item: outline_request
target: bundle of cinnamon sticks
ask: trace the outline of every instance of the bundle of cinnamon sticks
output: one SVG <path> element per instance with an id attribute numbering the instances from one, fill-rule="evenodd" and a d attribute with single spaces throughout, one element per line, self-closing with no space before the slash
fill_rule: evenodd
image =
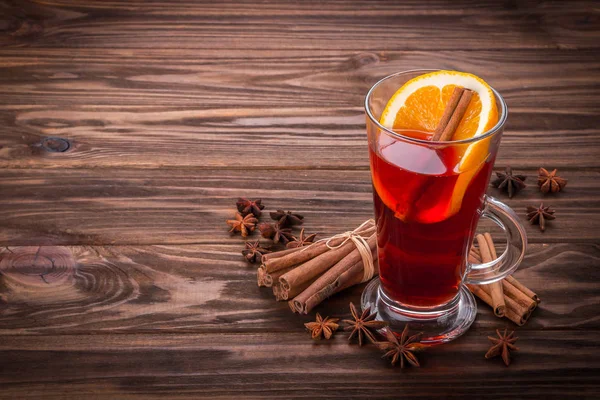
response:
<path id="1" fill-rule="evenodd" d="M 521 326 L 525 324 L 541 300 L 536 294 L 513 277 L 509 276 L 502 280 L 488 285 L 466 285 L 471 292 L 493 308 L 494 314 L 499 317 L 506 317 L 516 324 Z M 491 235 L 488 233 L 476 235 L 475 240 L 477 245 L 472 247 L 469 254 L 469 262 L 474 263 L 486 263 L 492 261 L 497 258 L 496 250 Z"/>
<path id="2" fill-rule="evenodd" d="M 328 297 L 347 288 L 365 281 L 378 274 L 378 266 L 375 255 L 376 249 L 376 230 L 374 221 L 370 219 L 353 231 L 316 242 L 308 246 L 289 249 L 263 255 L 261 265 L 258 269 L 257 276 L 258 286 L 271 287 L 275 298 L 279 301 L 288 301 L 289 308 L 294 312 L 306 314 Z M 365 252 L 369 257 L 365 268 Z M 357 240 L 363 243 L 356 244 Z"/>

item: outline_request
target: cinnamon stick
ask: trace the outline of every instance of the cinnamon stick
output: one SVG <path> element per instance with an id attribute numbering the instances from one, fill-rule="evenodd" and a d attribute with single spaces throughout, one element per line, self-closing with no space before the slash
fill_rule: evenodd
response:
<path id="1" fill-rule="evenodd" d="M 319 292 L 316 293 L 307 300 L 306 307 L 306 311 L 307 313 L 326 298 L 357 284 L 361 283 L 363 276 L 363 269 L 362 260 L 348 270 L 340 275 L 332 284 L 324 288 Z M 305 309 L 302 305 L 295 301 L 297 299 L 293 299 L 287 302 L 294 313 L 303 313 Z M 318 297 L 319 295 L 321 299 L 317 301 Z"/>
<path id="2" fill-rule="evenodd" d="M 483 236 L 486 241 L 492 260 L 494 260 L 498 258 L 494 243 L 491 234 L 488 232 L 484 232 Z"/>
<path id="3" fill-rule="evenodd" d="M 330 283 L 322 287 L 304 301 L 303 308 L 301 312 L 305 314 L 309 312 L 320 303 L 332 295 L 352 286 L 362 282 L 364 277 L 364 264 L 362 259 L 360 259 L 342 273 L 340 273 L 338 277 Z M 378 264 L 375 260 L 374 264 L 375 268 L 375 275 L 378 275 Z M 376 261 L 376 248 L 372 248 L 372 256 Z M 295 302 L 296 308 L 300 308 L 301 304 Z M 293 300 L 297 300 L 299 296 Z M 308 292 L 308 289 L 304 292 Z"/>
<path id="4" fill-rule="evenodd" d="M 289 307 L 293 313 L 297 313 L 297 312 L 292 303 L 292 301 L 289 301 L 287 302 Z"/>
<path id="5" fill-rule="evenodd" d="M 532 299 L 538 304 L 542 301 L 541 300 L 536 293 L 535 293 L 521 283 L 515 278 L 512 276 L 506 276 L 505 281 L 511 284 L 516 288 L 527 296 Z"/>
<path id="6" fill-rule="evenodd" d="M 456 86 L 447 104 L 441 119 L 432 137 L 432 141 L 447 141 L 451 140 L 454 133 L 465 114 L 472 97 L 473 93 L 471 90 L 466 89 Z"/>
<path id="7" fill-rule="evenodd" d="M 506 299 L 511 299 L 519 304 L 530 313 L 537 307 L 537 303 L 533 299 L 529 297 L 524 293 L 519 290 L 513 285 L 505 279 L 502 282 L 503 287 L 503 291 Z"/>
<path id="8" fill-rule="evenodd" d="M 281 276 L 295 267 L 291 267 L 284 269 L 272 272 L 273 273 L 267 273 L 265 272 L 263 280 L 266 287 L 271 287 L 276 283 L 278 282 L 280 276 Z"/>
<path id="9" fill-rule="evenodd" d="M 288 290 L 283 288 L 281 290 L 281 298 L 284 300 L 288 300 L 293 299 L 298 295 L 304 291 L 314 282 L 316 278 L 314 278 L 300 285 L 296 286 L 293 287 Z"/>
<path id="10" fill-rule="evenodd" d="M 295 252 L 290 252 L 280 257 L 273 258 L 273 257 L 264 260 L 262 266 L 264 267 L 265 271 L 270 273 L 297 265 L 303 263 L 328 251 L 329 249 L 324 242 L 318 242 L 309 246 L 297 248 Z"/>
<path id="11" fill-rule="evenodd" d="M 282 296 L 282 290 L 280 285 L 273 285 L 272 288 L 273 293 L 275 297 L 276 301 L 282 301 L 284 300 Z"/>
<path id="12" fill-rule="evenodd" d="M 510 309 L 518 315 L 522 317 L 528 316 L 531 312 L 528 306 L 525 306 L 517 302 L 513 299 L 505 295 L 506 310 Z M 489 285 L 480 285 L 485 292 L 491 297 L 491 290 Z"/>
<path id="13" fill-rule="evenodd" d="M 467 284 L 468 289 L 475 295 L 487 304 L 492 307 L 494 307 L 494 304 L 490 295 L 485 291 L 481 285 L 475 285 Z M 528 319 L 529 315 L 519 315 L 516 311 L 509 307 L 505 312 L 504 316 L 516 324 L 520 326 L 524 325 Z"/>
<path id="14" fill-rule="evenodd" d="M 362 271 L 364 275 L 364 267 L 361 254 L 353 243 L 354 249 L 317 279 L 305 290 L 293 299 L 295 308 L 300 312 L 306 314 L 314 307 L 333 294 L 337 288 L 334 283 L 342 274 L 353 268 L 357 271 Z M 372 234 L 367 240 L 372 256 L 376 246 L 376 235 Z M 354 277 L 351 275 L 344 276 L 348 278 Z"/>
<path id="15" fill-rule="evenodd" d="M 266 272 L 265 272 L 264 268 L 260 267 L 259 267 L 257 271 L 257 283 L 259 287 L 263 287 L 266 286 L 265 281 L 264 282 Z"/>
<path id="16" fill-rule="evenodd" d="M 462 87 L 456 86 L 453 91 L 451 96 L 447 104 L 440 121 L 432 137 L 432 141 L 439 141 L 440 137 L 441 137 L 444 130 L 448 124 L 451 118 L 454 113 L 459 102 L 463 94 L 464 90 Z"/>
<path id="17" fill-rule="evenodd" d="M 334 294 L 356 284 L 362 283 L 363 278 L 364 274 L 364 268 L 362 260 L 340 275 L 331 285 L 333 289 Z M 378 264 L 375 260 L 374 264 L 375 266 L 375 275 L 378 275 Z M 311 310 L 312 308 L 315 306 L 311 306 Z"/>
<path id="18" fill-rule="evenodd" d="M 505 316 L 516 324 L 521 326 L 527 322 L 532 312 L 537 306 L 536 298 L 540 299 L 532 291 L 521 284 L 513 277 L 510 276 L 501 281 L 503 295 L 506 307 Z M 489 250 L 491 258 L 497 258 L 494 244 L 490 234 L 486 232 L 483 236 L 484 240 L 484 247 L 480 241 L 481 238 L 477 237 L 479 248 L 471 247 L 469 254 L 469 258 L 471 262 L 480 259 L 487 259 L 485 252 Z M 467 287 L 478 297 L 488 304 L 494 307 L 494 302 L 492 296 L 492 289 L 491 285 L 472 285 L 468 284 Z M 517 282 L 518 286 L 513 284 L 512 282 Z"/>
<path id="19" fill-rule="evenodd" d="M 530 289 L 524 285 L 513 276 L 510 275 L 503 279 L 503 284 L 508 283 L 512 285 L 515 289 L 521 293 L 515 294 L 521 297 L 521 294 L 525 295 L 528 298 L 533 300 L 537 306 L 541 301 L 540 297 Z M 479 250 L 475 247 L 471 247 L 469 255 L 469 261 L 472 262 L 476 261 L 481 262 Z M 507 291 L 505 288 L 504 290 L 506 293 Z M 508 290 L 511 290 L 510 286 Z"/>
<path id="20" fill-rule="evenodd" d="M 474 247 L 471 247 L 470 251 L 469 252 L 468 261 L 473 264 L 479 264 L 481 263 L 481 259 L 480 254 L 476 251 Z"/>
<path id="21" fill-rule="evenodd" d="M 463 118 L 467 110 L 473 95 L 473 91 L 465 89 L 457 106 L 454 113 L 451 118 L 443 132 L 440 139 L 442 141 L 450 141 Z"/>
<path id="22" fill-rule="evenodd" d="M 265 261 L 283 257 L 284 256 L 293 253 L 302 249 L 302 247 L 298 247 L 294 248 L 286 249 L 283 250 L 265 254 L 261 256 L 261 263 L 264 265 Z"/>
<path id="23" fill-rule="evenodd" d="M 290 252 L 284 250 L 288 253 L 280 257 L 275 256 L 278 253 L 271 253 L 263 256 L 263 265 L 266 272 L 270 273 L 296 265 L 307 262 L 330 251 L 327 241 L 320 241 L 308 246 L 303 247 L 293 250 L 299 250 Z M 368 235 L 375 230 L 374 224 L 368 224 L 355 233 L 362 235 Z M 343 242 L 346 238 L 336 238 L 329 241 L 329 246 L 333 247 L 337 246 Z M 265 261 L 265 256 L 271 255 Z"/>
<path id="24" fill-rule="evenodd" d="M 294 269 L 282 275 L 279 279 L 283 288 L 289 290 L 296 285 L 300 285 L 322 274 L 354 250 L 356 249 L 356 245 L 350 240 L 349 240 L 340 247 L 324 253 L 308 261 Z M 373 234 L 369 236 L 375 236 L 375 232 Z"/>
<path id="25" fill-rule="evenodd" d="M 506 307 L 503 291 L 502 282 L 495 282 L 486 286 L 490 287 L 490 293 L 493 303 L 494 314 L 499 317 L 504 316 Z M 495 259 L 492 255 L 495 255 L 495 249 L 490 235 L 485 236 L 480 234 L 475 237 L 481 254 L 481 258 L 484 263 L 488 263 Z"/>

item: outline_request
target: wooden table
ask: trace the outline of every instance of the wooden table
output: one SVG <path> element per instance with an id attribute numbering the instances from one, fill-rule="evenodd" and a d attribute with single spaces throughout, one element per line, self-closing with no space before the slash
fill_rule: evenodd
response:
<path id="1" fill-rule="evenodd" d="M 597 3 L 584 1 L 535 3 L 487 1 L 461 4 L 448 1 L 278 2 L 242 3 L 212 1 L 7 0 L 0 2 L 0 271 L 0 397 L 4 399 L 47 398 L 97 398 L 116 399 L 268 397 L 273 398 L 426 398 L 435 396 L 485 398 L 591 398 L 599 396 L 600 140 L 599 118 L 600 22 Z M 477 320 L 465 337 L 421 354 L 422 369 L 393 369 L 375 348 L 347 344 L 344 332 L 328 342 L 312 343 L 302 325 L 314 316 L 298 316 L 255 285 L 255 270 L 241 257 L 242 238 L 229 236 L 224 220 L 232 216 L 238 196 L 262 198 L 268 209 L 285 208 L 305 214 L 307 230 L 328 236 L 356 226 L 373 214 L 362 102 L 369 87 L 386 74 L 419 67 L 466 70 L 483 77 L 505 96 L 511 112 L 496 167 L 511 165 L 528 176 L 528 188 L 511 199 L 491 188 L 490 193 L 507 202 L 525 220 L 525 207 L 543 201 L 558 211 L 545 233 L 528 224 L 530 248 L 516 276 L 544 299 L 527 325 L 517 329 L 520 349 L 510 367 L 483 357 L 495 328 L 516 326 L 495 316 L 481 303 Z M 564 194 L 542 196 L 535 185 L 538 167 L 556 168 L 570 181 Z M 316 310 L 330 316 L 349 317 L 348 302 L 358 302 L 362 287 L 356 287 L 327 301 Z"/>

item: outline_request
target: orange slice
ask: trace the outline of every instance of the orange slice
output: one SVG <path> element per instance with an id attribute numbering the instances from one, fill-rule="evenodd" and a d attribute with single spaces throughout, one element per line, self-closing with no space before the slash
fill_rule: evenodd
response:
<path id="1" fill-rule="evenodd" d="M 459 86 L 472 90 L 474 94 L 466 113 L 452 138 L 453 141 L 470 138 L 481 135 L 493 127 L 498 122 L 498 114 L 494 95 L 489 85 L 480 78 L 474 75 L 462 72 L 442 70 L 422 75 L 410 80 L 404 85 L 392 96 L 382 114 L 380 121 L 385 127 L 396 130 L 405 129 L 433 132 L 439 123 L 447 103 L 455 86 Z"/>
<path id="2" fill-rule="evenodd" d="M 457 86 L 472 90 L 473 96 L 464 116 L 452 137 L 452 141 L 462 140 L 480 136 L 494 127 L 498 121 L 498 114 L 495 97 L 491 88 L 485 81 L 475 75 L 461 72 L 440 70 L 419 76 L 409 81 L 396 91 L 387 104 L 380 118 L 381 125 L 393 130 L 413 130 L 433 132 L 439 123 L 454 89 Z M 484 140 L 473 144 L 460 146 L 458 169 L 459 176 L 454 188 L 449 208 L 445 214 L 445 218 L 455 214 L 460 208 L 465 193 L 471 181 L 484 164 L 489 155 L 489 140 Z"/>

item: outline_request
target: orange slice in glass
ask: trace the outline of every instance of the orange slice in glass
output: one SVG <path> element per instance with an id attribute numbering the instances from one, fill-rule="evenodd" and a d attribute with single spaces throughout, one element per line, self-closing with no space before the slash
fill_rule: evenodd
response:
<path id="1" fill-rule="evenodd" d="M 461 72 L 441 70 L 419 76 L 409 81 L 396 91 L 387 104 L 380 118 L 380 123 L 387 128 L 394 130 L 412 130 L 433 132 L 439 123 L 454 89 L 457 86 L 472 90 L 474 93 L 464 116 L 452 137 L 452 141 L 462 140 L 480 136 L 495 126 L 498 121 L 498 114 L 495 97 L 491 88 L 485 81 L 475 75 Z M 485 140 L 467 145 L 462 145 L 459 153 L 458 172 L 460 174 L 454 188 L 450 205 L 445 217 L 453 215 L 459 210 L 466 190 L 469 184 L 488 158 L 489 152 L 489 141 Z"/>

